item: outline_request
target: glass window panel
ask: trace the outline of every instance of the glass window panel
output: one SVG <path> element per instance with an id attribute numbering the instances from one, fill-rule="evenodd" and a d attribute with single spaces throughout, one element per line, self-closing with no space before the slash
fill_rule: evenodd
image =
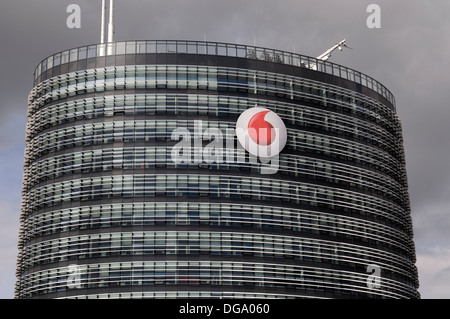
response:
<path id="1" fill-rule="evenodd" d="M 142 41 L 138 41 L 136 44 L 136 53 L 141 54 L 142 54 L 146 53 L 146 42 Z"/>
<path id="2" fill-rule="evenodd" d="M 64 51 L 63 53 L 62 51 L 61 58 L 61 64 L 64 64 L 69 62 L 69 51 Z"/>
<path id="3" fill-rule="evenodd" d="M 325 65 L 323 62 L 319 61 L 317 61 L 317 71 L 322 72 L 326 72 Z"/>
<path id="4" fill-rule="evenodd" d="M 73 49 L 71 50 L 70 51 L 70 62 L 72 62 L 77 61 L 78 53 L 78 49 Z"/>
<path id="5" fill-rule="evenodd" d="M 227 54 L 227 49 L 226 45 L 219 44 L 218 46 L 218 50 L 217 54 L 219 55 L 226 56 Z"/>
<path id="6" fill-rule="evenodd" d="M 339 67 L 338 65 L 333 65 L 333 75 L 338 76 L 340 76 L 340 72 Z"/>
<path id="7" fill-rule="evenodd" d="M 283 53 L 279 51 L 273 51 L 272 56 L 273 54 L 273 61 L 277 63 L 282 63 L 283 61 Z"/>
<path id="8" fill-rule="evenodd" d="M 176 42 L 168 42 L 167 47 L 168 53 L 176 53 L 177 51 Z"/>
<path id="9" fill-rule="evenodd" d="M 347 73 L 347 69 L 343 67 L 340 67 L 340 76 L 345 79 L 347 79 L 348 78 Z"/>
<path id="10" fill-rule="evenodd" d="M 47 68 L 49 69 L 53 68 L 53 56 L 52 56 L 48 58 L 47 61 Z"/>
<path id="11" fill-rule="evenodd" d="M 326 73 L 329 74 L 333 74 L 332 69 L 332 65 L 330 63 L 326 62 L 325 61 Z"/>
<path id="12" fill-rule="evenodd" d="M 136 52 L 136 42 L 132 41 L 131 42 L 127 42 L 126 45 L 126 54 L 135 54 Z"/>
<path id="13" fill-rule="evenodd" d="M 348 80 L 353 81 L 354 81 L 354 72 L 352 70 L 348 69 L 347 68 Z"/>
<path id="14" fill-rule="evenodd" d="M 263 60 L 268 61 L 273 61 L 274 55 L 273 51 L 268 49 L 264 49 L 264 53 Z"/>
<path id="15" fill-rule="evenodd" d="M 285 53 L 284 56 L 284 63 L 287 64 L 292 64 L 293 59 L 293 55 L 290 53 Z"/>
<path id="16" fill-rule="evenodd" d="M 107 52 L 105 52 L 109 55 L 115 55 L 116 53 L 116 44 L 114 43 L 108 43 L 106 44 L 106 48 Z"/>
<path id="17" fill-rule="evenodd" d="M 188 53 L 195 54 L 197 53 L 197 48 L 196 43 L 194 43 L 190 42 L 189 44 L 188 42 Z"/>
<path id="18" fill-rule="evenodd" d="M 97 47 L 97 56 L 105 56 L 107 47 L 107 44 L 103 43 L 104 44 L 98 44 Z"/>
<path id="19" fill-rule="evenodd" d="M 367 86 L 367 79 L 366 75 L 362 74 L 361 75 L 361 83 L 363 86 Z"/>
<path id="20" fill-rule="evenodd" d="M 236 48 L 236 46 L 232 45 L 227 45 L 227 56 L 236 57 L 237 53 Z"/>
<path id="21" fill-rule="evenodd" d="M 207 54 L 207 48 L 205 44 L 203 44 L 199 43 L 198 46 L 198 54 Z"/>
<path id="22" fill-rule="evenodd" d="M 216 49 L 216 44 L 214 44 L 208 43 L 207 46 L 207 54 L 214 55 L 216 55 L 217 54 Z"/>
<path id="23" fill-rule="evenodd" d="M 157 53 L 166 53 L 167 51 L 167 47 L 166 42 L 158 41 L 157 44 Z"/>
<path id="24" fill-rule="evenodd" d="M 146 44 L 146 53 L 156 53 L 156 42 L 152 41 L 148 41 Z"/>
<path id="25" fill-rule="evenodd" d="M 262 60 L 266 59 L 265 58 L 265 53 L 263 49 L 257 48 L 256 49 L 256 53 L 257 59 Z"/>
<path id="26" fill-rule="evenodd" d="M 92 58 L 96 57 L 96 53 L 97 53 L 96 47 L 94 44 L 93 46 L 89 46 L 88 49 L 88 58 Z"/>
<path id="27" fill-rule="evenodd" d="M 245 58 L 247 53 L 247 51 L 245 47 L 243 46 L 237 46 L 237 57 Z"/>
<path id="28" fill-rule="evenodd" d="M 61 61 L 61 55 L 62 54 L 58 53 L 54 55 L 54 66 L 56 66 L 60 65 Z"/>
<path id="29" fill-rule="evenodd" d="M 84 48 L 80 48 L 78 52 L 78 58 L 79 60 L 84 59 L 88 58 L 87 57 L 87 47 L 82 47 Z"/>
<path id="30" fill-rule="evenodd" d="M 178 42 L 177 45 L 177 53 L 187 53 L 187 46 L 186 42 Z"/>
<path id="31" fill-rule="evenodd" d="M 119 42 L 117 43 L 116 44 L 116 53 L 117 55 L 121 54 L 125 54 L 126 50 L 125 52 L 125 42 Z"/>
<path id="32" fill-rule="evenodd" d="M 360 73 L 356 71 L 354 74 L 355 78 L 356 79 L 354 79 L 356 83 L 361 84 L 361 73 Z"/>

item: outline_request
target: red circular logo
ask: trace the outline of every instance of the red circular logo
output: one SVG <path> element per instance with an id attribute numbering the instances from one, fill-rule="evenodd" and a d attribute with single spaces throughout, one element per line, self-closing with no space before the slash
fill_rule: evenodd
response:
<path id="1" fill-rule="evenodd" d="M 275 113 L 267 109 L 258 107 L 254 107 L 243 112 L 238 119 L 236 126 L 236 130 L 238 141 L 250 154 L 261 157 L 269 157 L 277 155 L 285 146 L 287 139 L 287 133 L 285 125 L 279 116 Z"/>
<path id="2" fill-rule="evenodd" d="M 250 138 L 256 143 L 260 145 L 269 145 L 273 143 L 275 139 L 276 135 L 271 133 L 274 133 L 274 129 L 273 125 L 268 122 L 264 119 L 265 115 L 271 111 L 262 111 L 253 116 L 250 120 L 248 125 Z"/>

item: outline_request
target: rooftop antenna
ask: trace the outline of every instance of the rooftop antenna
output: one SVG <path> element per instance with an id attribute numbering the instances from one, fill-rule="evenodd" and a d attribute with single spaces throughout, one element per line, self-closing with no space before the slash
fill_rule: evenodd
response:
<path id="1" fill-rule="evenodd" d="M 338 49 L 341 51 L 342 51 L 342 47 L 346 47 L 351 49 L 353 49 L 346 45 L 346 41 L 344 38 L 343 40 L 336 44 L 332 47 L 317 57 L 316 59 L 324 61 L 326 61 L 331 57 L 331 53 L 337 49 Z"/>
<path id="2" fill-rule="evenodd" d="M 101 42 L 99 43 L 105 43 L 105 23 L 106 5 L 106 0 L 102 0 L 102 11 L 101 28 Z"/>
<path id="3" fill-rule="evenodd" d="M 114 0 L 110 0 L 110 10 L 109 15 L 108 34 L 108 43 L 113 42 L 114 42 L 114 4 Z"/>

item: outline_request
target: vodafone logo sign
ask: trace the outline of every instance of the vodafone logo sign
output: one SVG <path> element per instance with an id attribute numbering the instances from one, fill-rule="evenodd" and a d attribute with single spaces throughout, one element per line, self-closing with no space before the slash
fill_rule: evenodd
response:
<path id="1" fill-rule="evenodd" d="M 275 113 L 267 109 L 258 107 L 254 107 L 243 112 L 238 119 L 236 125 L 236 135 L 241 146 L 251 154 L 263 158 L 276 156 L 282 151 L 286 144 L 287 140 L 287 130 L 281 118 Z"/>
<path id="2" fill-rule="evenodd" d="M 171 140 L 178 141 L 171 149 L 171 159 L 176 164 L 198 164 L 202 163 L 211 164 L 215 163 L 240 164 L 251 165 L 252 168 L 259 168 L 261 174 L 274 174 L 278 172 L 280 159 L 278 155 L 286 145 L 287 139 L 287 133 L 285 125 L 279 116 L 270 110 L 258 107 L 254 107 L 243 112 L 237 120 L 236 128 L 228 127 L 224 130 L 214 127 L 210 127 L 208 123 L 204 124 L 201 120 L 195 120 L 193 133 L 190 127 L 177 127 L 172 131 Z M 210 141 L 207 145 L 203 146 L 205 139 Z M 238 140 L 237 150 L 235 142 L 236 136 Z M 247 152 L 243 151 L 243 147 Z"/>

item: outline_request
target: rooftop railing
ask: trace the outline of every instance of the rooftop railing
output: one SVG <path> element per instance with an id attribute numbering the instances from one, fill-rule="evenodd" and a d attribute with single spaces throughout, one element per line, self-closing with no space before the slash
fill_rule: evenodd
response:
<path id="1" fill-rule="evenodd" d="M 96 44 L 72 49 L 57 53 L 43 60 L 37 67 L 34 74 L 35 81 L 44 71 L 63 64 L 96 57 L 130 54 L 169 53 L 200 54 L 244 58 L 273 62 L 311 69 L 316 71 L 321 72 L 354 82 L 370 89 L 378 93 L 385 98 L 395 107 L 395 99 L 393 95 L 384 85 L 370 77 L 358 71 L 336 64 L 306 56 L 294 53 L 253 46 L 212 42 L 190 41 L 127 41 L 102 44 Z"/>

